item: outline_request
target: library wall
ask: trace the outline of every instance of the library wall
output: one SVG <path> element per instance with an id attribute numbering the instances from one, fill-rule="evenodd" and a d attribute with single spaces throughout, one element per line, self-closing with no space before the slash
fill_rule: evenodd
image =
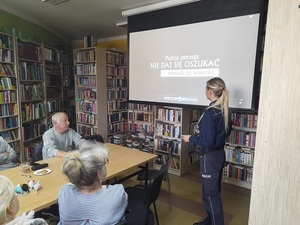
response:
<path id="1" fill-rule="evenodd" d="M 109 40 L 105 41 L 97 40 L 97 47 L 108 49 L 112 49 L 114 48 L 119 51 L 122 51 L 127 52 L 127 39 L 126 37 L 122 38 L 122 37 L 119 39 Z M 84 47 L 83 38 L 81 39 L 83 40 L 78 40 L 72 43 L 72 48 L 75 49 L 82 48 Z"/>
<path id="2" fill-rule="evenodd" d="M 61 50 L 70 51 L 71 47 L 70 42 L 59 37 L 42 27 L 29 21 L 23 19 L 19 17 L 4 11 L 0 9 L 0 32 L 3 32 L 8 34 L 12 34 L 12 31 L 14 27 L 15 29 L 15 35 L 22 38 L 25 42 L 27 40 L 36 42 L 41 43 L 43 42 L 45 45 L 61 49 Z"/>
<path id="3" fill-rule="evenodd" d="M 300 104 L 299 100 L 300 92 L 299 86 L 300 80 L 300 69 L 299 65 L 300 57 L 300 41 L 299 37 L 300 29 L 299 23 L 300 19 L 300 15 L 299 0 L 284 1 L 280 0 L 269 1 L 269 3 L 266 32 L 266 36 L 259 108 L 254 170 L 250 206 L 249 225 L 299 224 L 300 218 L 300 207 L 299 209 L 300 195 L 299 189 L 300 185 L 299 169 L 300 157 L 300 128 L 299 124 L 300 118 Z"/>

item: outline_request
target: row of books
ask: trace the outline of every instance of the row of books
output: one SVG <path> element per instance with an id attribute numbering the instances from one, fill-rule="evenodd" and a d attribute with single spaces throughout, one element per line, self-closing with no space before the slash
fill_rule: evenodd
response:
<path id="1" fill-rule="evenodd" d="M 107 121 L 108 123 L 112 123 L 122 121 L 127 121 L 128 117 L 128 115 L 127 111 L 119 111 L 121 112 L 117 112 L 109 113 L 107 116 Z"/>
<path id="2" fill-rule="evenodd" d="M 16 102 L 17 100 L 17 95 L 16 90 L 10 90 L 6 91 L 6 90 L 4 91 L 0 91 L 0 103 L 9 103 Z"/>
<path id="3" fill-rule="evenodd" d="M 111 64 L 117 64 L 124 65 L 125 63 L 125 54 L 118 53 L 118 52 L 107 51 L 106 54 L 106 63 Z"/>
<path id="4" fill-rule="evenodd" d="M 96 77 L 76 77 L 75 80 L 76 87 L 81 87 L 96 88 Z"/>
<path id="5" fill-rule="evenodd" d="M 0 118 L 0 130 L 4 130 L 18 127 L 19 126 L 19 122 L 18 117 L 9 117 L 5 118 Z"/>
<path id="6" fill-rule="evenodd" d="M 0 131 L 0 136 L 2 136 L 4 140 L 7 140 L 5 141 L 9 142 L 13 140 L 16 140 L 18 137 L 18 135 L 16 135 L 15 130 L 11 130 L 7 131 Z"/>
<path id="7" fill-rule="evenodd" d="M 63 109 L 64 103 L 63 105 L 63 100 L 61 99 L 56 99 L 54 100 L 47 100 L 46 105 L 47 112 L 50 113 L 59 111 Z"/>
<path id="8" fill-rule="evenodd" d="M 182 110 L 180 109 L 176 109 L 162 108 L 158 108 L 157 113 L 157 119 L 159 120 L 163 120 L 173 122 L 180 122 L 181 120 L 181 114 Z"/>
<path id="9" fill-rule="evenodd" d="M 241 181 L 249 182 L 250 183 L 252 182 L 253 170 L 252 168 L 239 166 L 230 164 L 228 164 L 228 165 L 224 167 L 224 177 L 226 177 L 234 179 Z"/>
<path id="10" fill-rule="evenodd" d="M 143 130 L 148 133 L 152 133 L 154 132 L 154 128 L 153 124 L 146 124 L 142 122 L 136 121 L 131 121 L 133 122 L 128 122 L 128 129 L 131 131 L 135 132 L 141 130 Z"/>
<path id="11" fill-rule="evenodd" d="M 66 76 L 73 76 L 73 71 L 71 66 L 67 65 L 63 65 L 63 75 Z M 72 65 L 72 64 L 73 63 L 69 64 Z"/>
<path id="12" fill-rule="evenodd" d="M 29 45 L 26 43 L 18 42 L 18 55 L 20 59 L 31 60 L 31 61 L 42 62 L 43 58 L 42 55 L 42 48 L 37 45 Z"/>
<path id="13" fill-rule="evenodd" d="M 35 81 L 40 80 L 40 81 L 44 80 L 44 76 L 43 67 L 41 64 L 28 62 L 21 62 L 20 65 L 20 79 L 22 80 Z"/>
<path id="14" fill-rule="evenodd" d="M 97 102 L 93 101 L 82 100 L 79 102 L 78 100 L 76 103 L 76 109 L 77 111 L 90 112 L 97 113 Z"/>
<path id="15" fill-rule="evenodd" d="M 15 72 L 13 68 L 13 65 L 9 64 L 1 64 L 0 62 L 0 76 L 15 76 Z"/>
<path id="16" fill-rule="evenodd" d="M 89 64 L 77 64 L 76 67 L 76 74 L 79 75 L 96 75 L 96 65 L 93 63 Z"/>
<path id="17" fill-rule="evenodd" d="M 127 79 L 125 78 L 117 78 L 107 77 L 107 88 L 114 88 L 127 87 Z"/>
<path id="18" fill-rule="evenodd" d="M 257 120 L 258 116 L 254 114 L 236 113 L 232 113 L 232 117 L 233 125 L 236 126 L 250 128 L 257 128 Z"/>
<path id="19" fill-rule="evenodd" d="M 230 143 L 235 144 L 252 147 L 255 147 L 256 136 L 256 132 L 252 132 L 237 130 L 232 130 L 230 135 L 227 140 Z"/>
<path id="20" fill-rule="evenodd" d="M 153 105 L 145 104 L 129 103 L 128 104 L 128 109 L 131 110 L 136 110 L 149 111 L 153 111 Z"/>
<path id="21" fill-rule="evenodd" d="M 14 62 L 14 55 L 13 50 L 9 49 L 6 49 L 0 48 L 0 62 L 3 62 L 10 63 Z"/>
<path id="22" fill-rule="evenodd" d="M 253 150 L 242 148 L 229 146 L 225 146 L 226 161 L 229 162 L 233 162 L 251 166 L 253 166 L 254 162 L 254 154 L 255 154 Z"/>
<path id="23" fill-rule="evenodd" d="M 84 136 L 98 134 L 98 130 L 97 126 L 88 125 L 78 124 L 77 125 L 77 132 L 83 135 Z"/>
<path id="24" fill-rule="evenodd" d="M 107 128 L 108 134 L 108 135 L 112 135 L 116 133 L 125 132 L 129 131 L 128 130 L 128 123 L 126 122 L 119 122 L 117 123 L 113 123 L 109 124 Z"/>
<path id="25" fill-rule="evenodd" d="M 19 92 L 20 92 L 21 100 L 22 101 L 42 100 L 44 99 L 44 94 L 43 89 L 44 89 L 42 84 L 35 84 L 31 85 L 20 85 Z"/>
<path id="26" fill-rule="evenodd" d="M 109 64 L 111 65 L 107 65 L 106 70 L 107 75 L 110 76 L 121 76 L 125 77 L 127 74 L 127 67 L 125 66 L 117 66 L 113 65 Z"/>
<path id="27" fill-rule="evenodd" d="M 155 139 L 155 149 L 158 151 L 167 152 L 171 152 L 169 151 L 173 150 L 173 154 L 180 154 L 181 145 L 179 141 L 167 139 L 160 138 L 156 138 L 158 139 Z"/>
<path id="28" fill-rule="evenodd" d="M 114 99 L 116 100 L 107 101 L 107 110 L 108 112 L 112 112 L 122 110 L 127 110 L 128 106 L 128 104 L 126 100 L 122 99 Z"/>
<path id="29" fill-rule="evenodd" d="M 76 63 L 87 62 L 94 62 L 96 60 L 95 51 L 93 50 L 90 51 L 76 52 L 74 56 L 74 58 L 76 61 Z"/>
<path id="30" fill-rule="evenodd" d="M 27 121 L 44 118 L 45 116 L 45 111 L 44 107 L 42 103 L 30 103 L 26 104 L 23 104 L 22 107 L 22 121 Z"/>
<path id="31" fill-rule="evenodd" d="M 47 62 L 45 64 L 45 72 L 46 74 L 59 75 L 61 76 L 62 74 L 61 70 L 61 66 L 62 65 L 53 63 Z"/>
<path id="32" fill-rule="evenodd" d="M 171 157 L 169 161 L 169 168 L 177 170 L 181 169 L 180 168 L 180 159 L 173 157 Z M 168 156 L 167 155 L 163 155 L 159 154 L 155 161 L 155 164 L 159 165 L 166 164 L 167 158 Z"/>
<path id="33" fill-rule="evenodd" d="M 1 83 L 2 89 L 11 90 L 17 89 L 16 88 L 16 79 L 14 78 L 6 77 L 2 77 L 1 79 Z"/>
<path id="34" fill-rule="evenodd" d="M 181 136 L 182 131 L 182 127 L 180 125 L 168 124 L 161 123 L 157 123 L 156 126 L 156 134 L 159 135 L 167 137 L 180 138 Z"/>
<path id="35" fill-rule="evenodd" d="M 42 136 L 47 129 L 47 125 L 45 124 L 24 124 L 22 128 L 22 133 L 23 139 L 24 141 L 28 141 L 37 137 Z"/>
<path id="36" fill-rule="evenodd" d="M 96 97 L 97 95 L 95 90 L 93 89 L 76 89 L 76 95 L 77 99 L 81 101 L 81 99 L 96 99 Z"/>
<path id="37" fill-rule="evenodd" d="M 6 34 L 1 34 L 0 32 L 0 48 L 14 49 L 13 48 L 13 37 L 5 35 Z"/>
<path id="38" fill-rule="evenodd" d="M 49 48 L 44 48 L 44 58 L 45 60 L 57 62 L 61 62 L 61 52 L 57 50 L 47 49 Z"/>
<path id="39" fill-rule="evenodd" d="M 121 88 L 118 90 L 107 90 L 107 100 L 120 99 L 126 99 L 127 97 L 127 90 L 125 89 L 121 89 Z"/>
<path id="40" fill-rule="evenodd" d="M 77 120 L 80 124 L 81 123 L 92 125 L 97 125 L 97 114 L 87 113 L 81 112 L 77 112 Z"/>
<path id="41" fill-rule="evenodd" d="M 18 105 L 16 103 L 12 103 L 10 104 L 1 104 L 0 107 L 0 117 L 10 116 L 17 115 L 18 115 Z"/>
<path id="42" fill-rule="evenodd" d="M 153 122 L 153 114 L 151 113 L 137 112 L 133 112 L 129 111 L 128 114 L 128 119 L 134 121 L 141 121 L 151 123 Z"/>

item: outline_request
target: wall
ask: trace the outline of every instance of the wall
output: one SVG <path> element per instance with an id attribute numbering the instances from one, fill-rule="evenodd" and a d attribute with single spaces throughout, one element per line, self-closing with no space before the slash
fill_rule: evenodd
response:
<path id="1" fill-rule="evenodd" d="M 28 40 L 40 43 L 42 43 L 42 42 L 46 45 L 53 47 L 58 48 L 62 50 L 70 51 L 71 47 L 70 43 L 69 41 L 55 35 L 50 32 L 42 27 L 9 13 L 2 10 L 0 10 L 0 32 L 4 32 L 10 34 L 12 34 L 12 28 L 14 27 L 16 31 L 16 35 L 24 40 Z"/>
<path id="2" fill-rule="evenodd" d="M 279 0 L 271 0 L 269 4 L 267 22 L 265 47 L 258 119 L 256 150 L 250 208 L 249 225 L 278 225 L 284 224 L 295 225 L 300 223 L 300 178 L 299 174 L 300 162 L 300 91 L 299 87 L 300 81 L 300 25 L 299 27 L 300 15 L 299 0 L 291 0 L 287 1 Z"/>
<path id="3" fill-rule="evenodd" d="M 122 52 L 127 52 L 127 38 L 126 36 L 122 36 L 120 37 L 100 40 L 99 38 L 97 41 L 97 47 L 109 49 L 113 49 L 114 48 L 117 50 L 124 51 Z M 83 40 L 79 40 L 72 43 L 72 48 L 75 49 L 82 48 L 84 47 Z"/>

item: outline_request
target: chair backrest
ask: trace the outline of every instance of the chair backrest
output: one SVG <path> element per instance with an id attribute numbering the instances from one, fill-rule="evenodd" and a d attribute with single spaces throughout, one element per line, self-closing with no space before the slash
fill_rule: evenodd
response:
<path id="1" fill-rule="evenodd" d="M 37 143 L 35 147 L 33 148 L 32 163 L 34 163 L 35 162 L 43 159 L 42 152 L 43 145 L 43 141 L 40 141 L 42 142 Z"/>
<path id="2" fill-rule="evenodd" d="M 167 165 L 162 165 L 161 168 L 157 174 L 150 180 L 149 181 L 146 192 L 145 205 L 149 207 L 152 203 L 156 201 L 159 195 L 161 187 L 162 181 L 166 172 L 167 168 Z"/>
<path id="3" fill-rule="evenodd" d="M 81 137 L 86 140 L 90 140 L 102 143 L 104 143 L 104 141 L 103 137 L 99 134 L 96 134 L 88 136 Z"/>

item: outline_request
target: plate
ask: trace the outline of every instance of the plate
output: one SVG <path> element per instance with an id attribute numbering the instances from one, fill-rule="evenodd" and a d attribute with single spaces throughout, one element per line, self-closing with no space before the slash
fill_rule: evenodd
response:
<path id="1" fill-rule="evenodd" d="M 40 176 L 46 175 L 50 173 L 51 173 L 51 169 L 46 169 L 48 168 L 44 169 L 46 168 L 42 169 L 41 169 L 34 171 L 34 173 L 35 175 Z"/>

